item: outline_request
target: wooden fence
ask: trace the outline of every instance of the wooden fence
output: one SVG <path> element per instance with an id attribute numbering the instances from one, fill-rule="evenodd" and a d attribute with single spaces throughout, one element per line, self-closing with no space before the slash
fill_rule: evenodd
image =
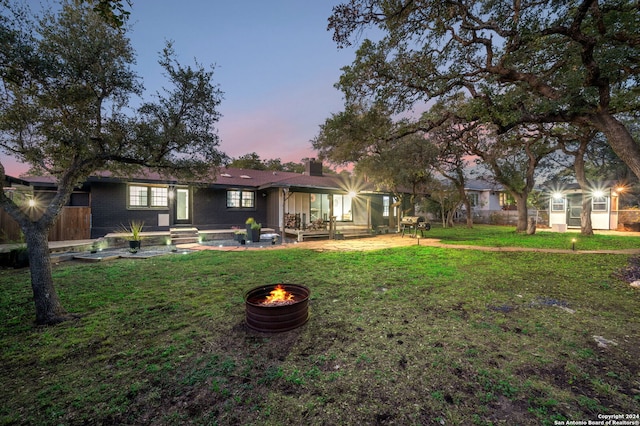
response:
<path id="1" fill-rule="evenodd" d="M 91 207 L 76 207 L 72 206 L 63 208 L 54 225 L 49 232 L 49 241 L 81 240 L 86 239 L 90 239 L 91 229 Z M 21 237 L 20 229 L 18 225 L 5 211 L 0 209 L 0 243 L 7 243 L 20 241 Z"/>

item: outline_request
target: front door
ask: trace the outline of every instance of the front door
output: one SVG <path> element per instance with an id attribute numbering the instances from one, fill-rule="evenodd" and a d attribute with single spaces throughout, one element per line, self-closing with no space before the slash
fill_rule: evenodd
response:
<path id="1" fill-rule="evenodd" d="M 573 194 L 567 196 L 567 226 L 572 227 L 581 227 L 582 194 Z"/>
<path id="2" fill-rule="evenodd" d="M 192 219 L 191 218 L 191 205 L 190 192 L 189 188 L 175 188 L 175 210 L 174 212 L 175 218 L 174 222 L 177 224 L 190 224 Z"/>

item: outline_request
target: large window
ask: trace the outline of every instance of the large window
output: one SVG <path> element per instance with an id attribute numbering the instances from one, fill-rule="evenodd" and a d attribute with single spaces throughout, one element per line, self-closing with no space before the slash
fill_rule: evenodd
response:
<path id="1" fill-rule="evenodd" d="M 317 194 L 309 194 L 310 198 L 310 222 L 314 222 L 319 220 L 328 221 L 329 219 L 329 198 L 328 194 Z"/>
<path id="2" fill-rule="evenodd" d="M 333 197 L 334 209 L 334 213 L 337 221 L 353 221 L 352 206 L 352 196 L 339 194 L 334 194 Z"/>
<path id="3" fill-rule="evenodd" d="M 251 191 L 231 190 L 227 190 L 227 208 L 255 208 L 255 192 Z"/>
<path id="4" fill-rule="evenodd" d="M 164 208 L 168 207 L 168 187 L 164 186 L 132 185 L 128 185 L 128 208 Z"/>
<path id="5" fill-rule="evenodd" d="M 326 221 L 330 219 L 330 212 L 329 197 L 332 197 L 333 203 L 333 214 L 336 218 L 337 221 L 353 221 L 352 208 L 352 197 L 347 194 L 310 194 L 310 221 L 312 222 L 321 219 Z"/>

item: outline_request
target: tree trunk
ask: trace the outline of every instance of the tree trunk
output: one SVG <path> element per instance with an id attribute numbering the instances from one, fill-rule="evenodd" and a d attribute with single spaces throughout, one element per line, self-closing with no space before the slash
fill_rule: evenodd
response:
<path id="1" fill-rule="evenodd" d="M 527 231 L 526 230 L 527 235 L 534 235 L 536 232 L 536 218 L 532 216 L 528 218 L 528 222 Z"/>
<path id="2" fill-rule="evenodd" d="M 463 186 L 458 188 L 460 197 L 465 207 L 466 213 L 466 224 L 467 228 L 473 228 L 473 215 L 471 201 L 465 191 Z"/>
<path id="3" fill-rule="evenodd" d="M 615 118 L 613 115 L 606 111 L 602 111 L 593 116 L 588 119 L 591 124 L 604 134 L 609 144 L 618 157 L 627 165 L 638 178 L 640 178 L 640 146 L 634 140 L 627 127 Z"/>
<path id="4" fill-rule="evenodd" d="M 592 198 L 591 194 L 586 194 L 583 189 L 582 207 L 581 214 L 581 235 L 589 236 L 594 234 L 592 226 L 591 216 L 592 208 Z"/>
<path id="5" fill-rule="evenodd" d="M 528 224 L 528 218 L 527 195 L 519 194 L 512 194 L 514 197 L 516 202 L 517 212 L 517 225 L 516 232 L 526 232 Z"/>
<path id="6" fill-rule="evenodd" d="M 575 154 L 574 166 L 575 176 L 578 183 L 582 191 L 581 229 L 581 235 L 589 236 L 593 234 L 591 215 L 592 198 L 591 193 L 592 189 L 590 184 L 586 177 L 585 168 L 585 160 L 584 158 L 589 141 L 592 139 L 592 135 L 584 137 L 580 142 L 580 144 Z"/>
<path id="7" fill-rule="evenodd" d="M 446 226 L 450 228 L 453 228 L 454 226 L 454 218 L 456 210 L 457 209 L 452 209 L 447 212 Z"/>
<path id="8" fill-rule="evenodd" d="M 29 257 L 32 287 L 35 305 L 36 317 L 36 323 L 40 325 L 50 325 L 59 323 L 74 317 L 66 312 L 62 305 L 53 285 L 50 254 L 48 244 L 48 234 L 47 230 L 42 229 L 34 225 L 28 232 L 24 232 L 28 249 Z"/>

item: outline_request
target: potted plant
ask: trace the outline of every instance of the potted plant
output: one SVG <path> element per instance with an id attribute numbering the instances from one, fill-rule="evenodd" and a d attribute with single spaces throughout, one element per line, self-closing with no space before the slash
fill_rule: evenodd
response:
<path id="1" fill-rule="evenodd" d="M 260 240 L 261 228 L 261 224 L 254 221 L 255 222 L 251 224 L 251 232 L 252 242 L 259 242 Z"/>
<path id="2" fill-rule="evenodd" d="M 141 248 L 141 235 L 144 225 L 144 221 L 138 221 L 132 220 L 128 227 L 122 225 L 120 231 L 129 234 L 127 238 L 129 242 L 130 251 L 134 253 Z"/>
<path id="3" fill-rule="evenodd" d="M 242 244 L 247 238 L 247 232 L 244 230 L 236 230 L 234 233 L 234 240 L 239 242 Z"/>
<path id="4" fill-rule="evenodd" d="M 247 240 L 251 240 L 252 242 L 252 225 L 256 224 L 255 223 L 255 219 L 253 217 L 249 217 L 246 221 L 245 224 L 246 232 L 246 236 Z"/>
<path id="5" fill-rule="evenodd" d="M 341 231 L 336 231 L 334 235 L 334 239 L 337 240 L 344 240 L 345 238 L 344 234 L 341 233 Z"/>

